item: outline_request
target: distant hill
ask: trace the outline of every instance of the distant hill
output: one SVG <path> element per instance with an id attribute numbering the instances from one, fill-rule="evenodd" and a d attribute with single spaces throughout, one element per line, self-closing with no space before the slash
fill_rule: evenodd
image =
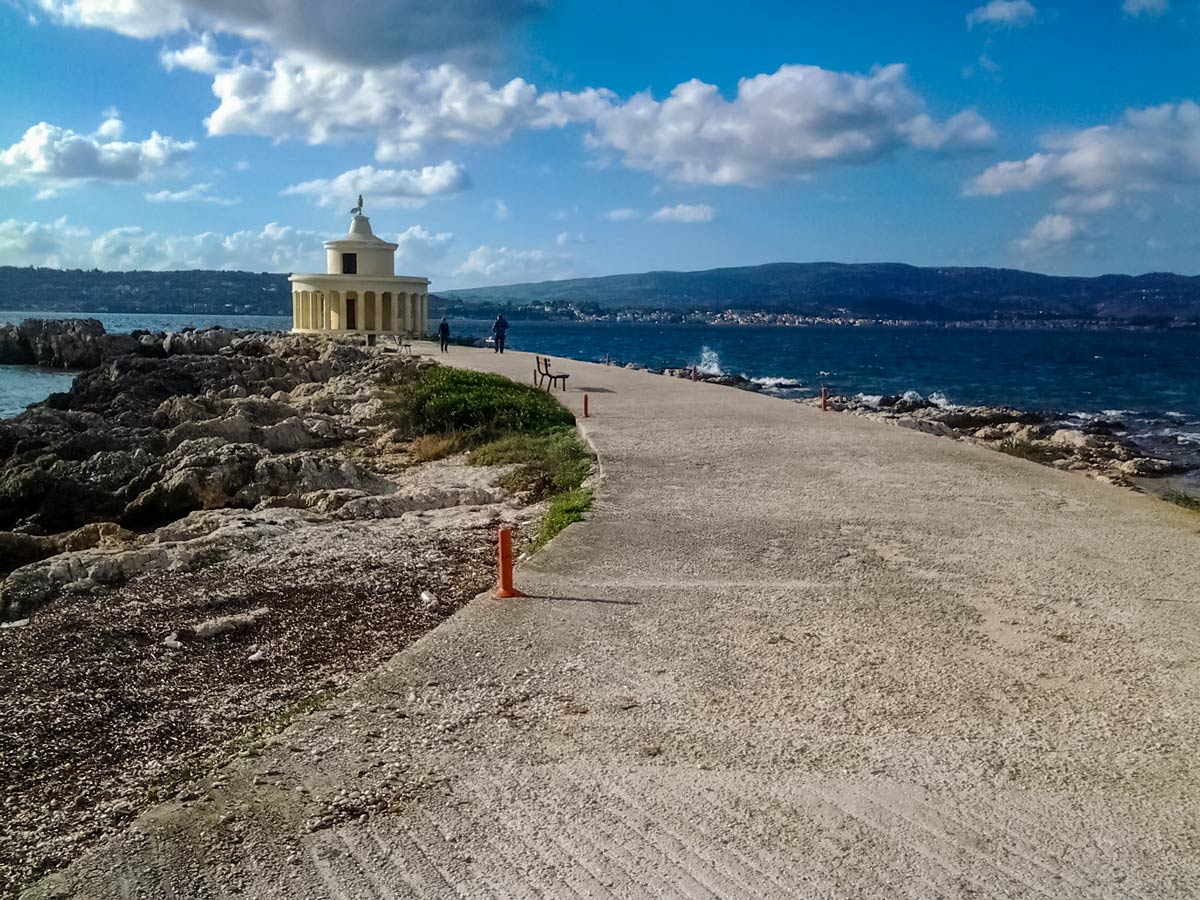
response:
<path id="1" fill-rule="evenodd" d="M 924 268 L 901 264 L 844 264 L 822 263 L 783 263 L 692 272 L 654 272 L 439 292 L 440 296 L 470 303 L 519 305 L 563 301 L 612 308 L 711 309 L 762 310 L 824 315 L 953 320 L 1004 317 L 1039 318 L 1113 318 L 1125 321 L 1200 321 L 1200 277 L 1157 273 L 1134 276 L 1065 277 L 994 268 Z"/>
<path id="2" fill-rule="evenodd" d="M 194 270 L 161 272 L 155 271 L 112 272 L 97 270 L 64 270 L 45 268 L 0 267 L 0 309 L 76 312 L 256 314 L 261 315 L 291 315 L 291 293 L 286 274 Z"/>
<path id="3" fill-rule="evenodd" d="M 1049 276 L 1017 270 L 985 268 L 923 268 L 900 264 L 780 263 L 694 272 L 654 272 L 438 292 L 439 297 L 468 305 L 514 307 L 564 302 L 591 309 L 758 310 L 816 315 L 956 321 L 994 318 L 1107 319 L 1144 323 L 1200 322 L 1200 277 L 1158 273 L 1135 276 L 1109 275 L 1090 278 Z M 291 314 L 290 286 L 285 274 L 218 271 L 120 272 L 0 267 L 0 309 L 73 312 L 182 313 L 284 315 Z"/>

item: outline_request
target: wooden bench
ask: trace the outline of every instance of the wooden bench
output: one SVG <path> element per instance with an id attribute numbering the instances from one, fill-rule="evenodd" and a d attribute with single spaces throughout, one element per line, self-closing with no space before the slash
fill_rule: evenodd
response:
<path id="1" fill-rule="evenodd" d="M 563 373 L 553 373 L 550 369 L 550 359 L 539 356 L 535 356 L 536 361 L 534 379 L 535 386 L 540 387 L 547 382 L 549 382 L 548 390 L 552 390 L 556 383 L 560 384 L 562 391 L 566 390 L 569 374 Z"/>

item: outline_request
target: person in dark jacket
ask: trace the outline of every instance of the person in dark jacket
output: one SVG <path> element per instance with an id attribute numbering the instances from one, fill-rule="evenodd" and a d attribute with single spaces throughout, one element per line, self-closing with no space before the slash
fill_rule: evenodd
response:
<path id="1" fill-rule="evenodd" d="M 450 327 L 446 318 L 443 316 L 438 328 L 438 333 L 440 340 L 441 352 L 448 352 L 448 347 L 450 335 Z"/>
<path id="2" fill-rule="evenodd" d="M 494 352 L 502 353 L 504 352 L 506 336 L 509 325 L 507 321 L 501 313 L 492 327 L 492 331 L 494 338 Z"/>

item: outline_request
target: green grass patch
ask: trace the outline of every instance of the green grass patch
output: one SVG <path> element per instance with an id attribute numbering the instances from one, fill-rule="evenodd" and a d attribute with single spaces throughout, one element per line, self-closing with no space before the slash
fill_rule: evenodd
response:
<path id="1" fill-rule="evenodd" d="M 385 389 L 385 406 L 394 415 L 399 431 L 410 439 L 429 434 L 447 435 L 454 434 L 466 435 L 477 444 L 512 434 L 541 434 L 557 427 L 575 425 L 574 416 L 550 395 L 529 385 L 519 384 L 501 376 L 440 366 L 422 366 L 404 381 Z"/>
<path id="2" fill-rule="evenodd" d="M 591 508 L 593 497 L 591 490 L 580 487 L 557 494 L 550 499 L 547 511 L 532 549 L 538 549 L 570 525 L 581 520 L 586 512 Z"/>
<path id="3" fill-rule="evenodd" d="M 559 427 L 542 434 L 512 434 L 479 447 L 468 454 L 468 462 L 473 465 L 518 465 L 516 469 L 500 481 L 505 488 L 517 493 L 526 493 L 535 501 L 578 489 L 587 477 L 594 461 L 594 456 L 572 428 Z"/>
<path id="4" fill-rule="evenodd" d="M 1001 452 L 1020 458 L 1047 465 L 1062 457 L 1057 452 L 1028 440 L 1009 437 L 1000 442 L 996 448 Z"/>
<path id="5" fill-rule="evenodd" d="M 515 467 L 499 481 L 503 487 L 534 502 L 548 500 L 546 515 L 532 543 L 535 550 L 572 523 L 578 521 L 590 507 L 593 494 L 583 487 L 596 458 L 576 432 L 574 415 L 547 392 L 495 375 L 431 365 L 409 371 L 400 382 L 383 387 L 384 406 L 395 419 L 398 439 L 409 441 L 411 455 L 423 462 L 466 450 L 469 465 Z"/>
<path id="6" fill-rule="evenodd" d="M 1176 490 L 1168 490 L 1162 494 L 1163 499 L 1169 502 L 1188 510 L 1195 512 L 1200 512 L 1200 498 L 1184 492 Z"/>

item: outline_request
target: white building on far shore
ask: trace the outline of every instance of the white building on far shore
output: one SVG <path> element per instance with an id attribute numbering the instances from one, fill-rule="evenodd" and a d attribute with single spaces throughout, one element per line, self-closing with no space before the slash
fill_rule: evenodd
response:
<path id="1" fill-rule="evenodd" d="M 373 234 L 368 217 L 362 215 L 362 200 L 360 196 L 348 234 L 341 238 L 324 242 L 327 256 L 327 272 L 323 274 L 291 274 L 294 333 L 364 334 L 370 339 L 378 335 L 422 337 L 428 333 L 428 278 L 396 275 L 394 257 L 398 245 L 384 241 Z"/>

